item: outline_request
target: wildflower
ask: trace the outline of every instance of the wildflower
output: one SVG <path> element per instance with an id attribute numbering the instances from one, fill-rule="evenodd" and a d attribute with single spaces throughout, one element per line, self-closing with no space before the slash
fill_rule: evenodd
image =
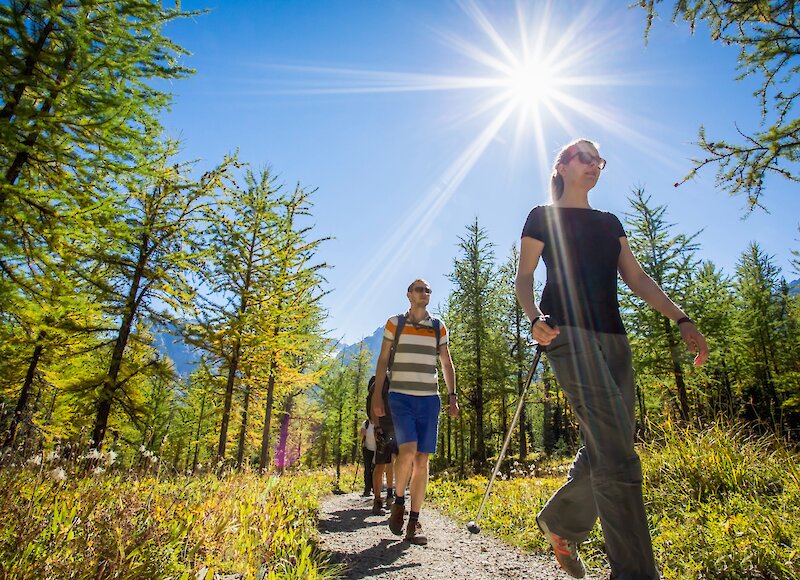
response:
<path id="1" fill-rule="evenodd" d="M 151 455 L 150 460 L 152 463 L 156 463 L 160 460 L 155 455 Z"/>
<path id="2" fill-rule="evenodd" d="M 38 466 L 39 465 L 41 465 L 42 461 L 42 456 L 40 455 L 34 455 L 27 460 L 27 463 Z"/>
<path id="3" fill-rule="evenodd" d="M 84 457 L 85 459 L 94 460 L 99 459 L 101 458 L 101 454 L 97 448 L 93 448 L 88 451 Z"/>
<path id="4" fill-rule="evenodd" d="M 59 457 L 59 452 L 57 448 L 48 453 L 46 460 L 48 462 L 57 461 Z"/>
<path id="5" fill-rule="evenodd" d="M 92 470 L 93 475 L 99 475 L 103 474 L 106 470 L 103 468 L 99 466 L 95 467 L 93 471 Z"/>
<path id="6" fill-rule="evenodd" d="M 66 480 L 66 473 L 64 469 L 60 467 L 57 467 L 47 472 L 49 477 L 55 481 L 60 482 Z"/>
<path id="7" fill-rule="evenodd" d="M 203 465 L 202 463 L 198 463 L 196 468 L 198 472 L 199 471 L 203 469 Z"/>
<path id="8" fill-rule="evenodd" d="M 142 445 L 144 444 L 140 445 L 139 452 L 142 453 L 146 453 L 147 451 L 144 445 Z"/>
<path id="9" fill-rule="evenodd" d="M 105 457 L 106 464 L 107 466 L 111 466 L 115 461 L 117 457 L 117 453 L 112 450 L 109 450 Z"/>

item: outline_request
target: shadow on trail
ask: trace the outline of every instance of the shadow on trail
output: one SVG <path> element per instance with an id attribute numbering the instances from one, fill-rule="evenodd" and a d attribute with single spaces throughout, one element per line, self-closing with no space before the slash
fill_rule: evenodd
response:
<path id="1" fill-rule="evenodd" d="M 411 563 L 395 564 L 412 545 L 398 538 L 381 537 L 389 533 L 385 516 L 372 516 L 371 502 L 364 507 L 349 508 L 331 512 L 326 519 L 319 522 L 319 529 L 322 534 L 349 533 L 370 529 L 370 533 L 374 535 L 374 543 L 359 552 L 344 552 L 327 550 L 331 563 L 346 566 L 340 578 L 353 579 L 388 575 L 395 571 L 399 571 L 420 567 L 422 563 Z"/>
<path id="2" fill-rule="evenodd" d="M 337 552 L 329 552 L 331 563 L 343 564 L 346 568 L 340 577 L 344 579 L 357 579 L 378 576 L 387 576 L 395 571 L 401 571 L 421 567 L 422 563 L 405 563 L 397 565 L 392 565 L 412 546 L 407 542 L 383 538 L 375 545 L 357 554 L 344 554 Z"/>
<path id="3" fill-rule="evenodd" d="M 319 528 L 322 533 L 346 533 L 365 528 L 386 525 L 386 520 L 384 516 L 372 516 L 371 509 L 372 503 L 371 502 L 364 507 L 352 508 L 332 512 L 326 520 L 320 521 Z"/>

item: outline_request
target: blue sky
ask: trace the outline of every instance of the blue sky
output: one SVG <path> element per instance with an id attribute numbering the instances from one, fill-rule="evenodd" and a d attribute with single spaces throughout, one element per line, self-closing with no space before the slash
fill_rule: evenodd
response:
<path id="1" fill-rule="evenodd" d="M 168 134 L 183 141 L 182 156 L 208 166 L 234 151 L 257 169 L 269 166 L 288 187 L 316 188 L 314 212 L 315 235 L 334 237 L 323 245 L 319 257 L 334 267 L 326 273 L 330 295 L 326 298 L 330 334 L 350 344 L 373 332 L 389 315 L 406 310 L 405 288 L 414 277 L 427 278 L 433 287 L 432 305 L 445 300 L 459 240 L 476 217 L 495 247 L 498 263 L 506 260 L 531 207 L 547 202 L 550 163 L 561 146 L 578 135 L 596 140 L 609 164 L 589 199 L 594 207 L 624 215 L 632 188 L 643 186 L 655 205 L 665 205 L 675 233 L 700 233 L 700 255 L 732 274 L 740 254 L 755 239 L 791 281 L 790 250 L 799 248 L 800 197 L 792 183 L 770 180 L 763 201 L 770 213 L 757 210 L 746 218 L 744 198 L 732 198 L 715 186 L 713 168 L 678 188 L 672 186 L 685 175 L 700 152 L 693 144 L 701 124 L 711 137 L 736 139 L 736 125 L 746 132 L 758 129 L 759 117 L 753 81 L 735 82 L 737 49 L 712 43 L 703 31 L 691 37 L 687 27 L 663 19 L 655 23 L 647 46 L 644 41 L 644 12 L 617 1 L 495 1 L 354 0 L 302 1 L 211 0 L 182 2 L 183 9 L 210 9 L 210 13 L 169 25 L 167 35 L 193 53 L 184 62 L 198 71 L 193 77 L 172 83 L 173 106 L 163 118 Z M 527 66 L 516 66 L 530 77 L 548 63 L 549 73 L 531 86 L 515 81 L 513 62 L 522 63 L 527 53 Z"/>

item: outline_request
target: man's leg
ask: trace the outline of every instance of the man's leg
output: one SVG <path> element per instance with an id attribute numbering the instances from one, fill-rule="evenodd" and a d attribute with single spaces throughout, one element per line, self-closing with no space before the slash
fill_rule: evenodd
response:
<path id="1" fill-rule="evenodd" d="M 417 454 L 417 442 L 404 443 L 399 445 L 399 453 L 395 462 L 394 470 L 395 482 L 395 492 L 396 498 L 404 498 L 406 488 L 408 485 L 414 465 L 414 460 Z"/>
<path id="2" fill-rule="evenodd" d="M 416 452 L 413 464 L 413 472 L 411 478 L 411 508 L 409 512 L 409 518 L 406 530 L 405 540 L 415 544 L 423 545 L 427 544 L 427 538 L 423 533 L 422 527 L 419 521 L 420 511 L 425 499 L 429 473 L 429 454 L 425 452 Z"/>
<path id="3" fill-rule="evenodd" d="M 401 535 L 404 521 L 405 499 L 405 489 L 408 483 L 413 467 L 414 459 L 416 454 L 417 442 L 410 442 L 399 445 L 399 453 L 395 462 L 395 466 L 394 470 L 395 474 L 396 492 L 395 500 L 391 507 L 391 511 L 388 523 L 391 532 L 396 535 Z"/>
<path id="4" fill-rule="evenodd" d="M 411 506 L 410 511 L 419 513 L 424 502 L 429 475 L 429 454 L 416 451 L 413 461 L 413 470 L 410 489 L 411 497 Z"/>

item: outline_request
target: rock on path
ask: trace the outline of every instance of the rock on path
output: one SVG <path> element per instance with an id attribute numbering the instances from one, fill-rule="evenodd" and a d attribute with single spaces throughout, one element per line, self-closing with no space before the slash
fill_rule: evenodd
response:
<path id="1" fill-rule="evenodd" d="M 344 564 L 347 568 L 342 577 L 348 579 L 374 578 L 397 580 L 439 580 L 446 579 L 485 580 L 515 579 L 550 580 L 571 578 L 559 569 L 552 556 L 528 555 L 482 533 L 474 535 L 428 506 L 424 506 L 421 516 L 423 530 L 429 541 L 426 546 L 413 545 L 392 534 L 387 525 L 387 515 L 375 516 L 371 515 L 372 497 L 365 498 L 355 493 L 340 495 L 333 495 L 323 499 L 320 505 L 320 524 L 321 548 L 329 552 L 334 563 Z"/>

